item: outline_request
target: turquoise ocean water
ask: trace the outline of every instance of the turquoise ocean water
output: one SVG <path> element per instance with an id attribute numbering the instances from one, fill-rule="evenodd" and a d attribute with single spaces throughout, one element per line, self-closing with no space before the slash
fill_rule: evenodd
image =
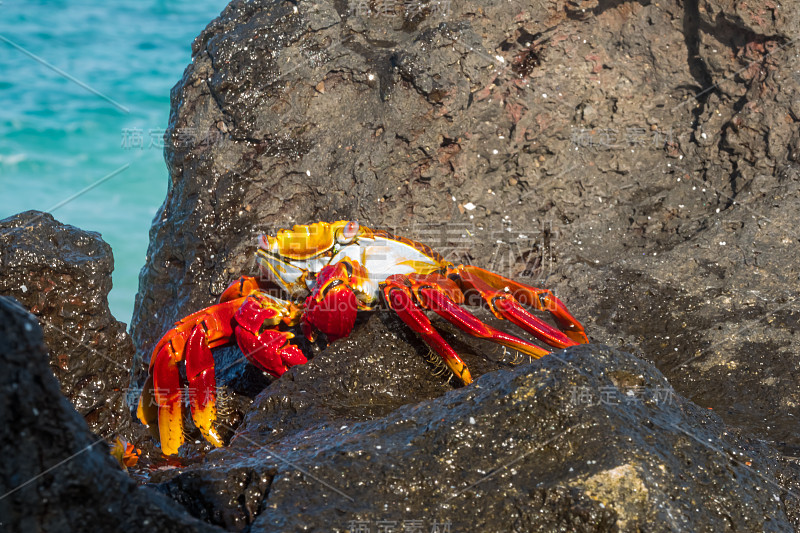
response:
<path id="1" fill-rule="evenodd" d="M 116 319 L 129 323 L 138 284 L 138 273 L 144 262 L 151 221 L 165 195 L 168 177 L 161 138 L 168 121 L 170 91 L 191 59 L 191 41 L 228 4 L 226 0 L 183 0 L 126 2 L 1 0 L 0 13 L 0 219 L 28 209 L 51 211 L 57 220 L 97 232 L 112 246 L 115 258 L 114 287 L 108 299 Z"/>

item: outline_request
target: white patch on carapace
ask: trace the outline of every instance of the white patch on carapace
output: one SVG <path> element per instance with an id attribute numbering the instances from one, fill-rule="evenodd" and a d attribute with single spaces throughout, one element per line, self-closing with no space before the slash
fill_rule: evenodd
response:
<path id="1" fill-rule="evenodd" d="M 379 284 L 392 275 L 418 272 L 421 266 L 429 265 L 431 270 L 438 269 L 438 263 L 432 258 L 413 247 L 405 243 L 381 237 L 370 239 L 362 237 L 358 239 L 358 243 L 342 247 L 331 259 L 331 263 L 336 263 L 347 257 L 365 267 L 369 274 L 369 278 L 362 288 L 363 292 L 378 297 Z"/>

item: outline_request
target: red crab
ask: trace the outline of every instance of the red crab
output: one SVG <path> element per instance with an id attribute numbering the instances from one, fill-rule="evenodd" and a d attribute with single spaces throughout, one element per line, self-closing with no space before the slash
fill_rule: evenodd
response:
<path id="1" fill-rule="evenodd" d="M 320 222 L 279 231 L 276 237 L 261 236 L 256 258 L 264 277 L 284 290 L 286 300 L 263 291 L 254 277 L 242 277 L 228 287 L 220 297 L 220 303 L 190 315 L 176 323 L 158 342 L 151 357 L 148 378 L 139 401 L 138 418 L 149 427 L 157 423 L 163 454 L 174 455 L 184 441 L 183 421 L 185 392 L 192 420 L 207 440 L 217 446 L 224 445 L 215 427 L 216 413 L 216 385 L 212 349 L 235 340 L 250 362 L 277 378 L 292 366 L 308 362 L 302 351 L 290 342 L 298 325 L 310 339 L 319 331 L 332 341 L 350 334 L 358 311 L 374 309 L 382 303 L 391 309 L 439 355 L 453 374 L 465 385 L 471 382 L 470 372 L 458 355 L 433 327 L 423 310 L 432 310 L 472 336 L 484 338 L 537 358 L 550 352 L 537 345 L 488 326 L 462 307 L 466 292 L 475 292 L 498 318 L 508 320 L 557 349 L 588 342 L 582 326 L 549 290 L 534 288 L 474 266 L 453 264 L 424 244 L 359 225 L 355 220 L 330 223 Z M 554 328 L 532 314 L 526 307 L 549 311 L 560 329 Z M 185 381 L 178 368 L 182 362 L 185 366 Z"/>

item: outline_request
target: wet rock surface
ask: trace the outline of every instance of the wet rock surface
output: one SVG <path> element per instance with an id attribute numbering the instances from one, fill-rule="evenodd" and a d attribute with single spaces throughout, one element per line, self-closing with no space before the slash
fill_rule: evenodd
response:
<path id="1" fill-rule="evenodd" d="M 727 422 L 771 441 L 789 455 L 798 449 L 798 411 L 796 282 L 798 275 L 798 101 L 796 36 L 799 7 L 789 2 L 773 9 L 720 2 L 513 2 L 419 3 L 418 8 L 377 11 L 372 3 L 233 2 L 193 43 L 193 60 L 174 89 L 166 153 L 171 175 L 168 196 L 154 225 L 131 330 L 137 349 L 137 381 L 141 381 L 152 345 L 174 320 L 213 302 L 231 279 L 255 272 L 253 254 L 258 233 L 299 223 L 350 218 L 424 241 L 455 261 L 470 262 L 555 291 L 584 323 L 592 339 L 639 353 L 662 369 L 683 395 L 717 411 Z"/>
<path id="2" fill-rule="evenodd" d="M 44 339 L 49 351 L 49 365 L 61 385 L 61 390 L 87 422 L 92 431 L 107 438 L 123 435 L 130 439 L 134 433 L 141 434 L 140 427 L 132 426 L 125 395 L 129 383 L 133 346 L 124 323 L 118 322 L 109 311 L 107 297 L 111 287 L 114 263 L 111 248 L 98 234 L 60 223 L 48 213 L 28 211 L 0 221 L 0 295 L 12 296 L 37 317 L 44 330 Z"/>
<path id="3" fill-rule="evenodd" d="M 675 388 L 675 403 L 573 403 L 571 393 L 586 384 L 595 399 L 606 386 L 623 393 L 669 386 L 652 366 L 619 351 L 579 348 L 557 358 L 509 371 L 496 348 L 462 340 L 453 344 L 484 377 L 473 387 L 457 390 L 432 379 L 416 340 L 404 338 L 382 319 L 370 318 L 351 339 L 320 352 L 310 364 L 273 383 L 248 407 L 230 448 L 210 452 L 203 463 L 157 474 L 152 481 L 197 516 L 230 529 L 300 529 L 312 512 L 344 531 L 350 520 L 449 520 L 473 531 L 478 523 L 462 519 L 478 504 L 492 502 L 496 530 L 549 528 L 552 523 L 579 530 L 633 530 L 657 523 L 667 529 L 784 529 L 797 522 L 794 469 L 764 442 L 793 457 L 799 448 L 798 328 L 800 91 L 796 45 L 800 7 L 739 2 L 477 2 L 401 4 L 235 1 L 193 42 L 193 60 L 174 89 L 166 153 L 171 178 L 167 198 L 153 226 L 132 325 L 136 353 L 134 381 L 141 383 L 153 344 L 175 320 L 214 302 L 229 281 L 256 271 L 253 257 L 258 233 L 317 220 L 353 219 L 428 243 L 454 262 L 469 262 L 557 293 L 596 341 L 630 352 L 656 366 Z M 511 465 L 442 506 L 443 499 L 527 451 L 519 469 Z M 513 441 L 491 431 L 485 419 L 498 410 L 507 416 L 493 420 Z M 396 505 L 407 498 L 411 510 L 405 515 Z M 313 474 L 354 499 L 314 481 Z M 402 368 L 388 356 L 399 351 Z"/>
<path id="4" fill-rule="evenodd" d="M 120 468 L 110 455 L 104 440 L 91 433 L 85 422 L 61 393 L 59 384 L 52 374 L 42 331 L 35 317 L 27 312 L 12 298 L 0 295 L 0 367 L 0 441 L 3 451 L 0 455 L 0 530 L 17 532 L 52 531 L 166 531 L 170 532 L 215 531 L 219 529 L 192 518 L 181 507 L 150 488 L 137 486 Z"/>
<path id="5" fill-rule="evenodd" d="M 765 444 L 728 429 L 716 414 L 682 399 L 654 366 L 626 353 L 598 345 L 576 347 L 532 363 L 485 373 L 473 385 L 455 390 L 436 375 L 403 338 L 401 326 L 388 316 L 374 316 L 349 339 L 339 341 L 304 366 L 294 368 L 259 395 L 229 448 L 209 452 L 204 463 L 179 470 L 159 471 L 151 481 L 198 517 L 231 530 L 262 531 L 360 531 L 357 527 L 410 527 L 416 523 L 426 530 L 449 527 L 451 531 L 610 531 L 665 530 L 721 531 L 732 528 L 749 531 L 785 531 L 797 526 L 798 469 Z M 469 365 L 475 370 L 482 357 L 466 352 Z M 484 357 L 484 370 L 503 364 Z"/>

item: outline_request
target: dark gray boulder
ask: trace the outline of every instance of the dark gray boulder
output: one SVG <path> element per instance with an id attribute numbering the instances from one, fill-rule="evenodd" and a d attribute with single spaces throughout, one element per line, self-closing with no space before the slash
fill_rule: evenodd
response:
<path id="1" fill-rule="evenodd" d="M 107 438 L 122 434 L 130 440 L 138 428 L 132 427 L 126 395 L 129 385 L 133 345 L 124 324 L 116 320 L 109 311 L 107 297 L 111 288 L 114 263 L 111 247 L 98 234 L 60 223 L 50 214 L 37 211 L 27 211 L 0 221 L 0 295 L 12 296 L 37 317 L 43 327 L 45 342 L 48 348 L 50 368 L 60 383 L 62 392 L 72 403 L 94 432 Z"/>
<path id="2" fill-rule="evenodd" d="M 157 474 L 152 481 L 196 516 L 230 530 L 263 531 L 358 531 L 357 527 L 395 524 L 398 532 L 419 522 L 426 532 L 449 525 L 451 531 L 723 531 L 787 531 L 798 525 L 798 468 L 763 443 L 730 430 L 714 413 L 684 400 L 654 366 L 628 354 L 600 345 L 579 346 L 512 369 L 500 360 L 484 356 L 485 364 L 508 367 L 482 375 L 473 385 L 445 392 L 446 385 L 403 338 L 402 326 L 388 315 L 373 317 L 349 339 L 339 341 L 302 367 L 295 367 L 259 395 L 230 446 L 208 454 L 204 463 Z M 480 356 L 466 351 L 467 363 L 476 368 Z"/>
<path id="3" fill-rule="evenodd" d="M 219 530 L 192 518 L 178 505 L 149 488 L 137 486 L 120 468 L 110 455 L 108 447 L 103 439 L 91 433 L 85 422 L 60 392 L 59 384 L 52 373 L 42 331 L 35 317 L 27 312 L 12 298 L 0 295 L 0 443 L 4 452 L 0 455 L 0 530 L 16 532 L 57 531 L 157 531 L 172 532 L 215 531 Z"/>

